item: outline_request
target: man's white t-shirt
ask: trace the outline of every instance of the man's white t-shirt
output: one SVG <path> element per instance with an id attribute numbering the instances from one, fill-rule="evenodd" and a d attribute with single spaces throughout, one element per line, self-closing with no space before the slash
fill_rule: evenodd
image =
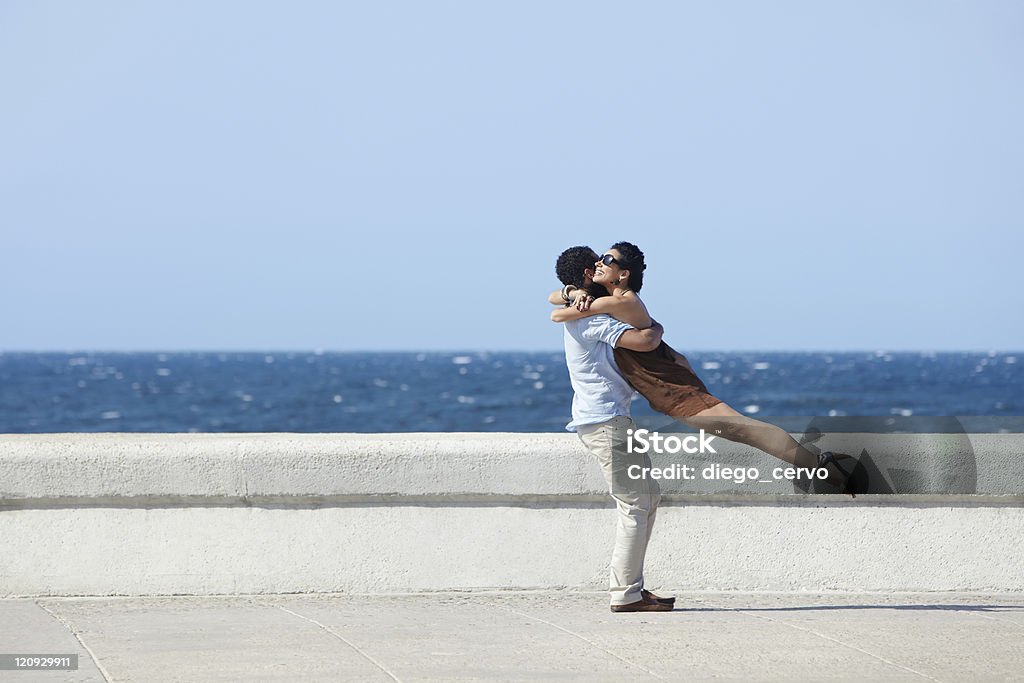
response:
<path id="1" fill-rule="evenodd" d="M 613 348 L 622 334 L 633 327 L 604 314 L 600 314 L 564 323 L 564 337 L 565 355 L 574 394 L 572 405 L 572 421 L 565 426 L 568 431 L 575 431 L 578 426 L 604 422 L 618 416 L 629 416 L 634 390 L 621 375 L 614 360 Z"/>

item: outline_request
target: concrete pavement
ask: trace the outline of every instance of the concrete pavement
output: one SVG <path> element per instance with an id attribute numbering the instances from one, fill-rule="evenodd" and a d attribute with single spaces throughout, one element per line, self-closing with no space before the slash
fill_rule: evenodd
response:
<path id="1" fill-rule="evenodd" d="M 0 653 L 79 654 L 78 671 L 0 671 L 0 681 L 402 681 L 555 680 L 564 681 L 733 680 L 980 681 L 1024 680 L 1024 594 L 902 593 L 678 593 L 677 610 L 667 614 L 613 614 L 608 610 L 605 594 L 549 591 L 394 595 L 301 594 L 297 595 L 35 598 L 0 600 Z"/>

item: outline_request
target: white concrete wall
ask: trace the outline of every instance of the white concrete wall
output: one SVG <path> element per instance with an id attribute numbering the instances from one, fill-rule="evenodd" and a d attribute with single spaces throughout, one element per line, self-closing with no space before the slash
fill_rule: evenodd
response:
<path id="1" fill-rule="evenodd" d="M 300 592 L 393 592 L 456 589 L 569 587 L 603 589 L 616 517 L 596 466 L 572 435 L 474 434 L 344 435 L 340 434 L 204 435 L 100 434 L 0 436 L 0 536 L 7 550 L 0 554 L 0 596 Z M 738 492 L 668 496 L 660 509 L 648 560 L 647 579 L 652 586 L 697 590 L 805 590 L 1024 591 L 1024 496 L 1011 494 L 807 496 L 761 485 Z M 1021 435 L 987 435 L 974 445 L 980 482 L 1000 482 Z M 722 457 L 771 463 L 770 458 L 738 448 Z"/>

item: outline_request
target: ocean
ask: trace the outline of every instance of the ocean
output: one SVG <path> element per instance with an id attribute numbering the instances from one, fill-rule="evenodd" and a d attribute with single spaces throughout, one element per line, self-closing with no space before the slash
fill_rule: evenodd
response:
<path id="1" fill-rule="evenodd" d="M 0 353 L 0 433 L 95 432 L 562 432 L 569 417 L 572 394 L 562 353 L 520 352 L 335 353 L 331 352 Z M 713 393 L 750 416 L 822 416 L 836 418 L 866 416 L 1019 416 L 1024 414 L 1024 353 L 872 353 L 694 352 L 687 357 Z M 635 416 L 654 415 L 642 398 L 633 403 Z"/>

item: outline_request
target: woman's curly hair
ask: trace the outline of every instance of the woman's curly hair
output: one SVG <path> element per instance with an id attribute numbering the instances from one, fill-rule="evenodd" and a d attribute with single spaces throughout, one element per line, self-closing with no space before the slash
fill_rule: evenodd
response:
<path id="1" fill-rule="evenodd" d="M 617 250 L 621 256 L 620 260 L 623 268 L 629 271 L 628 282 L 629 288 L 636 292 L 641 290 L 643 283 L 643 274 L 646 267 L 644 260 L 644 254 L 636 245 L 623 241 L 614 244 L 611 248 Z"/>

